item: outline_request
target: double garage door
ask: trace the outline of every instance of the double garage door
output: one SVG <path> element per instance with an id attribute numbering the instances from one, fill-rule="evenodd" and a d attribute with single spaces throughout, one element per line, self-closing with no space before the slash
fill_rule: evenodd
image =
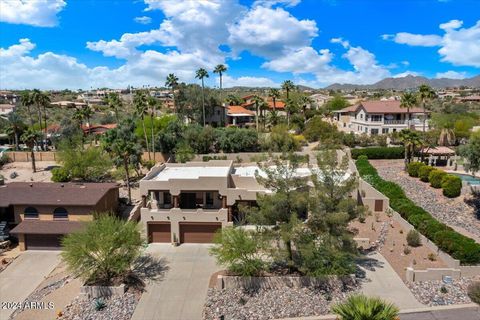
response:
<path id="1" fill-rule="evenodd" d="M 221 223 L 201 223 L 197 222 L 193 223 L 184 223 L 179 223 L 180 234 L 179 239 L 180 243 L 209 243 L 213 242 L 215 232 L 221 228 Z M 171 230 L 170 223 L 148 223 L 148 234 L 149 242 L 171 242 Z"/>
<path id="2" fill-rule="evenodd" d="M 63 235 L 58 234 L 54 235 L 50 234 L 25 234 L 25 242 L 26 250 L 61 250 L 61 238 Z"/>

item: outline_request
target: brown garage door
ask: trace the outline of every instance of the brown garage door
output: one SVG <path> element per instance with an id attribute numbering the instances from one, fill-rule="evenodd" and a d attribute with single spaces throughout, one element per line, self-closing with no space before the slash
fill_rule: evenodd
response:
<path id="1" fill-rule="evenodd" d="M 25 234 L 25 240 L 26 250 L 60 250 L 61 248 L 60 240 L 63 235 L 38 234 Z"/>
<path id="2" fill-rule="evenodd" d="M 221 228 L 221 223 L 180 223 L 180 243 L 209 243 L 213 242 L 213 238 L 216 231 Z"/>
<path id="3" fill-rule="evenodd" d="M 171 231 L 170 223 L 149 223 L 147 224 L 148 228 L 148 239 L 150 243 L 153 242 L 160 242 L 164 243 L 167 242 L 167 243 L 171 241 Z"/>

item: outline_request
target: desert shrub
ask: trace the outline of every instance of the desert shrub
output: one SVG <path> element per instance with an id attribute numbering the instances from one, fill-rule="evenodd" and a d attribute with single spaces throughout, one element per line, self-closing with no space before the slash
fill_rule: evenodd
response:
<path id="1" fill-rule="evenodd" d="M 437 255 L 433 253 L 429 253 L 427 257 L 430 261 L 436 261 L 437 259 Z"/>
<path id="2" fill-rule="evenodd" d="M 408 174 L 412 177 L 418 177 L 419 175 L 419 169 L 424 166 L 425 166 L 425 164 L 421 162 L 410 162 L 412 163 L 408 164 L 408 170 L 407 168 Z"/>
<path id="3" fill-rule="evenodd" d="M 407 234 L 407 235 L 406 239 L 409 246 L 413 247 L 417 247 L 421 245 L 421 240 L 419 232 L 415 230 L 410 230 Z"/>
<path id="4" fill-rule="evenodd" d="M 430 172 L 429 177 L 430 185 L 434 188 L 441 188 L 443 179 L 447 174 L 445 171 L 439 169 L 435 169 Z"/>
<path id="5" fill-rule="evenodd" d="M 404 156 L 404 147 L 369 147 L 367 148 L 356 148 L 351 150 L 351 155 L 353 159 L 358 159 L 359 156 L 364 155 L 368 157 L 368 159 L 402 159 Z"/>
<path id="6" fill-rule="evenodd" d="M 397 319 L 399 310 L 395 305 L 385 302 L 385 301 L 375 297 L 368 297 L 362 294 L 349 296 L 346 301 L 337 304 L 332 307 L 332 312 L 339 316 L 341 320 L 371 320 L 375 319 L 388 320 L 393 320 Z"/>
<path id="7" fill-rule="evenodd" d="M 226 266 L 229 271 L 242 276 L 255 276 L 262 272 L 267 266 L 263 260 L 261 254 L 262 244 L 257 233 L 240 228 L 227 227 L 229 228 L 224 228 L 215 235 L 214 240 L 215 246 L 210 249 L 210 253 L 214 256 L 219 264 Z"/>
<path id="8" fill-rule="evenodd" d="M 325 121 L 320 117 L 316 116 L 309 120 L 306 126 L 305 131 L 303 133 L 304 137 L 310 142 L 319 141 L 323 144 L 340 142 L 342 139 L 342 134 L 338 130 L 336 126 Z"/>
<path id="9" fill-rule="evenodd" d="M 443 190 L 443 195 L 450 198 L 458 197 L 461 193 L 462 185 L 462 180 L 458 177 L 453 175 L 447 174 L 443 179 L 441 185 L 441 186 Z"/>
<path id="10" fill-rule="evenodd" d="M 69 172 L 62 167 L 59 167 L 52 169 L 52 175 L 51 180 L 54 182 L 66 182 L 70 181 L 70 177 Z"/>
<path id="11" fill-rule="evenodd" d="M 425 182 L 429 182 L 429 175 L 432 170 L 434 170 L 434 168 L 430 166 L 425 165 L 425 166 L 420 167 L 418 171 L 418 177 L 419 177 L 421 181 Z"/>
<path id="12" fill-rule="evenodd" d="M 405 246 L 403 251 L 405 255 L 407 255 L 411 253 L 411 248 L 409 246 Z"/>
<path id="13" fill-rule="evenodd" d="M 469 297 L 472 301 L 473 302 L 477 304 L 480 304 L 480 282 L 478 281 L 476 281 L 469 285 L 468 290 L 467 288 L 467 293 Z"/>
<path id="14" fill-rule="evenodd" d="M 379 176 L 375 168 L 369 162 L 365 156 L 357 158 L 356 165 L 359 173 L 362 178 L 370 183 L 375 188 L 387 196 L 390 200 L 390 205 L 392 209 L 396 211 L 426 237 L 432 241 L 443 251 L 450 255 L 455 259 L 458 259 L 464 265 L 474 265 L 480 263 L 480 245 L 471 239 L 458 233 L 448 226 L 443 223 L 438 221 L 422 208 L 417 206 L 408 198 L 400 187 L 394 183 L 385 181 Z"/>

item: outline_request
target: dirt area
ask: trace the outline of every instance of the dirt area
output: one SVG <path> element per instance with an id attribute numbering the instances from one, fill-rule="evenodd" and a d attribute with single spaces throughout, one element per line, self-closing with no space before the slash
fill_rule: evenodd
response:
<path id="1" fill-rule="evenodd" d="M 7 249 L 0 249 L 0 272 L 4 270 L 15 258 L 17 258 L 21 251 L 17 245 L 12 245 L 14 246 Z"/>
<path id="2" fill-rule="evenodd" d="M 413 267 L 414 269 L 423 270 L 427 268 L 441 268 L 447 266 L 440 258 L 436 256 L 434 252 L 426 246 L 422 245 L 418 247 L 409 247 L 406 240 L 407 233 L 397 221 L 384 214 L 374 214 L 367 216 L 364 223 L 360 223 L 357 219 L 350 224 L 351 228 L 358 230 L 356 237 L 363 238 L 369 238 L 371 243 L 377 242 L 377 247 L 379 251 L 385 258 L 404 282 L 405 280 L 405 271 L 407 267 Z M 434 255 L 436 260 L 432 261 L 428 258 L 430 254 Z M 407 246 L 411 250 L 407 255 L 404 250 Z M 384 239 L 380 240 L 382 237 L 382 226 L 384 231 Z"/>
<path id="3" fill-rule="evenodd" d="M 4 165 L 2 169 L 0 170 L 0 174 L 4 176 L 6 183 L 13 182 L 51 182 L 51 169 L 60 165 L 53 161 L 43 161 L 41 162 L 36 162 L 37 172 L 33 173 L 32 171 L 31 162 L 14 162 Z M 12 180 L 10 176 L 14 171 L 18 176 Z"/>
<path id="4" fill-rule="evenodd" d="M 15 315 L 12 319 L 19 320 L 27 320 L 31 319 L 42 320 L 46 320 L 55 319 L 58 315 L 80 292 L 80 288 L 82 284 L 81 280 L 72 277 L 66 269 L 66 265 L 64 263 L 60 263 L 37 288 L 27 299 L 28 301 L 43 302 L 47 305 L 50 304 L 51 308 L 35 309 L 27 309 Z"/>

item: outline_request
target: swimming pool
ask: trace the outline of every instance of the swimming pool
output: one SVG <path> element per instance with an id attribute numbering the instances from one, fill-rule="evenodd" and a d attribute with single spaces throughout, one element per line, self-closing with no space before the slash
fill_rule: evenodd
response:
<path id="1" fill-rule="evenodd" d="M 480 178 L 472 176 L 473 175 L 455 173 L 450 173 L 452 174 L 459 177 L 464 181 L 471 185 L 480 185 Z"/>

